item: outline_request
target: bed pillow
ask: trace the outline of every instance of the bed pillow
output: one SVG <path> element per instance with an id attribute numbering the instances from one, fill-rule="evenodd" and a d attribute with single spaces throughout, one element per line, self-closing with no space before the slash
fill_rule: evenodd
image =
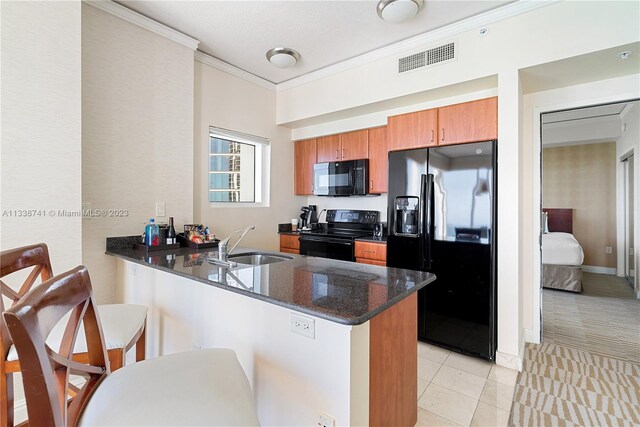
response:
<path id="1" fill-rule="evenodd" d="M 548 222 L 548 214 L 547 212 L 543 212 L 542 215 L 542 221 L 543 233 L 545 234 L 549 233 Z"/>

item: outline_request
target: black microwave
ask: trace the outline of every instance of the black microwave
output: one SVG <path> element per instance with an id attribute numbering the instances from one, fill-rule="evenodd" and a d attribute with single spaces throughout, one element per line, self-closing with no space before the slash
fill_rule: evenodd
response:
<path id="1" fill-rule="evenodd" d="M 323 196 L 341 196 L 366 195 L 368 188 L 368 159 L 347 161 L 320 163 L 314 164 L 314 184 L 313 189 L 314 195 Z"/>

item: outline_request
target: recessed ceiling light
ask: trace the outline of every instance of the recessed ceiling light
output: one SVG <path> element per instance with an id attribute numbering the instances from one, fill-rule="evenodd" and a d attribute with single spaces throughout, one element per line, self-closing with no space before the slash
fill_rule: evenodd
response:
<path id="1" fill-rule="evenodd" d="M 283 47 L 280 47 L 269 50 L 266 54 L 266 58 L 275 66 L 279 68 L 288 68 L 294 66 L 300 58 L 300 54 L 296 51 L 292 49 Z"/>
<path id="2" fill-rule="evenodd" d="M 630 51 L 624 51 L 620 53 L 619 54 L 618 56 L 622 59 L 626 59 L 630 57 L 632 52 Z"/>
<path id="3" fill-rule="evenodd" d="M 424 0 L 380 0 L 377 6 L 377 12 L 380 18 L 387 22 L 396 23 L 403 22 L 414 17 L 424 5 Z"/>

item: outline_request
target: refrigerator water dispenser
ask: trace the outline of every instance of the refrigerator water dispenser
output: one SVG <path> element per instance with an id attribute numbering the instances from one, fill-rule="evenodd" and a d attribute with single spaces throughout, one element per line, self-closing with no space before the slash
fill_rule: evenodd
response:
<path id="1" fill-rule="evenodd" d="M 395 223 L 395 235 L 415 235 L 418 231 L 418 224 L 419 216 L 418 214 L 419 198 L 414 196 L 403 196 L 401 197 L 396 197 L 395 202 L 395 210 L 396 214 Z"/>

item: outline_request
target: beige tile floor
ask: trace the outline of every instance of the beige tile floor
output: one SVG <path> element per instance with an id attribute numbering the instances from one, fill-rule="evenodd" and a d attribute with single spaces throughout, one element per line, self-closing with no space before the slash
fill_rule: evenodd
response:
<path id="1" fill-rule="evenodd" d="M 475 358 L 462 355 L 431 345 L 418 342 L 418 420 L 416 426 L 507 426 L 518 372 Z"/>

